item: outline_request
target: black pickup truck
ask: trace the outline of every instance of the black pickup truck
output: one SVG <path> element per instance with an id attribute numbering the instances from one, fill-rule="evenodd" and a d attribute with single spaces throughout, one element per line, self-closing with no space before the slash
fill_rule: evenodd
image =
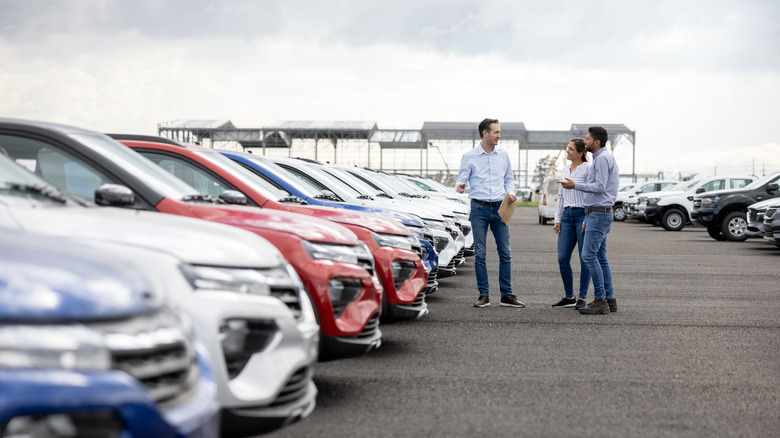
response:
<path id="1" fill-rule="evenodd" d="M 774 172 L 740 189 L 715 191 L 702 193 L 695 195 L 693 209 L 691 213 L 692 218 L 707 228 L 709 235 L 716 240 L 743 241 L 748 239 L 746 215 L 748 206 L 756 202 L 775 197 L 780 197 L 780 190 L 778 184 L 780 177 L 780 172 Z"/>

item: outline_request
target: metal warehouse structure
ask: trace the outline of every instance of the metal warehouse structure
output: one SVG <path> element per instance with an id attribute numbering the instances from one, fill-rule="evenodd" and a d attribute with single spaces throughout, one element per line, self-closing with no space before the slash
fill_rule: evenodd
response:
<path id="1" fill-rule="evenodd" d="M 441 162 L 436 171 L 450 176 L 453 172 L 449 164 L 458 163 L 464 148 L 476 147 L 480 140 L 477 124 L 472 122 L 424 122 L 422 129 L 379 129 L 375 121 L 287 121 L 275 122 L 262 128 L 238 128 L 229 120 L 179 120 L 157 124 L 159 135 L 179 141 L 222 147 L 226 144 L 238 145 L 242 149 L 265 154 L 276 154 L 278 150 L 285 150 L 289 156 L 298 145 L 306 144 L 316 160 L 339 162 L 338 149 L 350 147 L 354 149 L 351 160 L 357 160 L 356 164 L 388 170 L 418 171 L 422 174 L 431 174 L 429 151 L 434 150 L 438 153 L 433 159 Z M 618 144 L 627 141 L 632 145 L 632 160 L 631 173 L 623 176 L 637 177 L 635 170 L 635 132 L 622 124 L 572 124 L 569 130 L 555 131 L 543 131 L 527 130 L 523 122 L 501 122 L 502 136 L 501 145 L 512 154 L 516 153 L 515 164 L 518 175 L 529 175 L 529 151 L 551 150 L 557 152 L 574 137 L 585 137 L 588 127 L 595 125 L 603 126 L 609 133 L 609 148 L 613 151 Z M 393 163 L 386 163 L 387 151 L 394 151 Z M 404 164 L 398 164 L 396 159 L 398 154 L 404 155 Z M 332 151 L 332 157 L 324 158 L 320 155 Z"/>

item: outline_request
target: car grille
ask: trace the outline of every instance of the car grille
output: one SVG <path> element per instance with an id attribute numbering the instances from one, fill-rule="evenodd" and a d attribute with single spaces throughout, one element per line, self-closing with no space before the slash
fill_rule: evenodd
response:
<path id="1" fill-rule="evenodd" d="M 269 406 L 279 406 L 294 402 L 306 395 L 308 384 L 312 379 L 314 370 L 313 367 L 302 367 L 293 374 L 287 382 L 277 398 Z"/>
<path id="2" fill-rule="evenodd" d="M 370 276 L 374 274 L 374 262 L 373 255 L 367 251 L 366 253 L 358 252 L 358 264 L 369 272 Z"/>
<path id="3" fill-rule="evenodd" d="M 694 209 L 700 209 L 701 207 L 702 202 L 701 199 L 695 198 L 693 202 Z"/>
<path id="4" fill-rule="evenodd" d="M 292 312 L 297 320 L 300 321 L 303 317 L 300 298 L 300 293 L 298 289 L 294 287 L 278 285 L 270 285 L 270 291 L 271 295 L 281 300 Z"/>
<path id="5" fill-rule="evenodd" d="M 199 371 L 191 336 L 183 332 L 177 317 L 172 312 L 162 311 L 129 320 L 92 324 L 93 329 L 103 333 L 105 342 L 112 354 L 112 368 L 125 372 L 139 381 L 146 389 L 153 400 L 159 403 L 169 401 L 184 393 L 191 388 L 198 377 Z"/>
<path id="6" fill-rule="evenodd" d="M 363 330 L 357 337 L 359 339 L 366 338 L 370 338 L 376 335 L 376 333 L 379 327 L 379 320 L 380 322 L 379 314 L 376 314 L 370 318 L 367 323 Z"/>

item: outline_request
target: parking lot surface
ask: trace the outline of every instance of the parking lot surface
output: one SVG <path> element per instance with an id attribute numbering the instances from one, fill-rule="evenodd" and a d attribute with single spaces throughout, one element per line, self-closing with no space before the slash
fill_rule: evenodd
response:
<path id="1" fill-rule="evenodd" d="M 418 321 L 383 325 L 384 341 L 380 349 L 358 358 L 321 363 L 316 366 L 315 379 L 319 392 L 316 410 L 309 418 L 269 435 L 275 437 L 342 436 L 369 437 L 428 436 L 443 437 L 505 436 L 544 437 L 664 437 L 777 436 L 780 429 L 780 249 L 755 238 L 744 242 L 719 242 L 711 239 L 703 228 L 690 226 L 677 233 L 633 221 L 614 223 L 607 242 L 619 311 L 605 315 L 582 315 L 572 309 L 550 308 L 563 295 L 556 257 L 556 238 L 551 225 L 538 225 L 536 208 L 518 208 L 511 222 L 514 292 L 528 307 L 521 309 L 500 307 L 497 285 L 498 258 L 493 244 L 488 250 L 492 306 L 482 309 L 471 307 L 478 294 L 471 257 L 455 276 L 440 281 L 440 290 L 427 298 L 431 313 Z M 579 266 L 575 251 L 573 265 L 578 276 Z"/>

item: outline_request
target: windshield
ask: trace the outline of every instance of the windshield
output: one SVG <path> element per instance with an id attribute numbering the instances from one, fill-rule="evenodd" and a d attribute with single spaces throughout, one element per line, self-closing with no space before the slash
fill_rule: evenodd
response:
<path id="1" fill-rule="evenodd" d="M 268 199 L 275 200 L 279 200 L 290 196 L 290 193 L 282 189 L 276 187 L 255 175 L 230 159 L 215 151 L 211 150 L 204 151 L 199 149 L 196 153 L 200 156 L 228 171 L 252 189 Z"/>
<path id="2" fill-rule="evenodd" d="M 323 170 L 331 175 L 343 185 L 361 196 L 371 196 L 376 195 L 377 190 L 356 177 L 343 169 L 335 167 L 327 167 Z"/>
<path id="3" fill-rule="evenodd" d="M 284 180 L 286 184 L 290 186 L 295 191 L 309 197 L 316 195 L 316 191 L 310 185 L 301 183 L 288 171 L 270 160 L 258 157 L 252 156 L 245 158 L 266 170 L 271 174 Z M 261 172 L 253 168 L 249 167 L 246 169 L 261 178 L 269 178 L 267 177 L 263 177 Z M 274 185 L 275 183 L 266 181 L 267 184 Z M 286 190 L 280 186 L 279 186 L 279 190 Z"/>
<path id="4" fill-rule="evenodd" d="M 350 195 L 347 190 L 330 177 L 331 176 L 324 172 L 316 165 L 310 165 L 303 162 L 287 163 L 288 162 L 275 161 L 275 163 L 285 170 L 287 174 L 293 176 L 298 181 L 309 187 L 308 195 L 313 198 L 321 197 L 323 191 L 329 191 L 339 197 L 336 201 L 342 201 L 351 196 L 355 196 L 354 194 Z"/>
<path id="5" fill-rule="evenodd" d="M 115 164 L 130 171 L 137 177 L 145 182 L 159 193 L 168 198 L 179 200 L 191 195 L 198 195 L 197 190 L 193 188 L 133 150 L 118 143 L 105 136 L 101 135 L 71 134 L 77 141 L 88 145 L 98 151 L 103 156 L 110 159 Z"/>
<path id="6" fill-rule="evenodd" d="M 751 183 L 743 188 L 745 190 L 750 190 L 758 188 L 768 183 L 773 182 L 779 178 L 780 178 L 780 173 L 773 173 Z"/>

